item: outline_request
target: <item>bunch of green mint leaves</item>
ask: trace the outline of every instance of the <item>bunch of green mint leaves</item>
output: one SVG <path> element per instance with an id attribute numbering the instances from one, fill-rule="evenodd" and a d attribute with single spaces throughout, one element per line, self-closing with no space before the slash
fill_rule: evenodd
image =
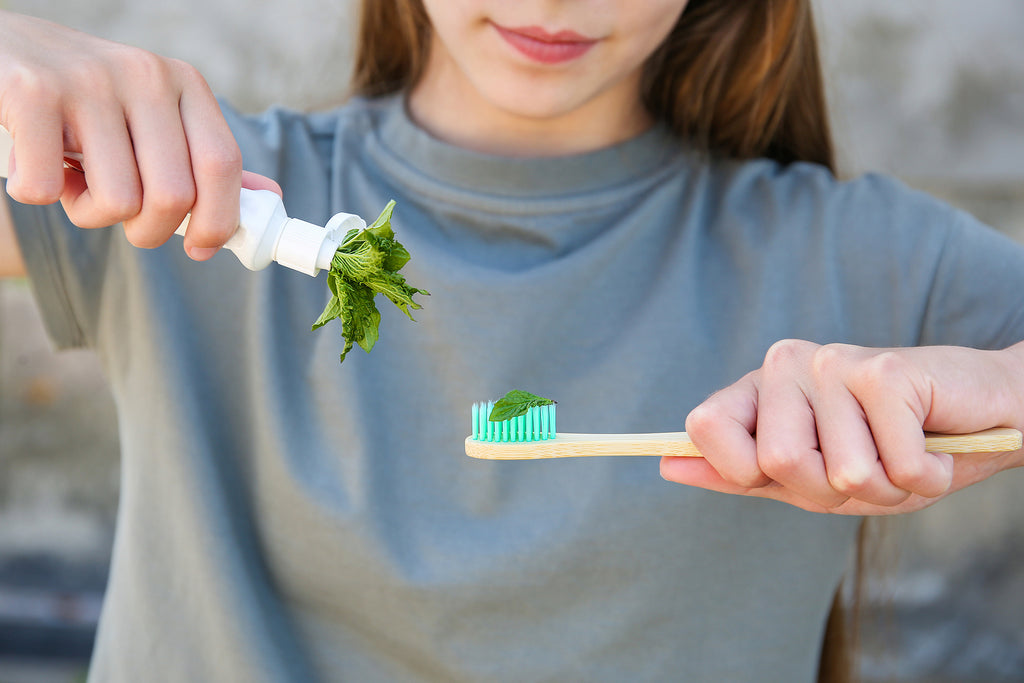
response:
<path id="1" fill-rule="evenodd" d="M 430 295 L 427 291 L 410 286 L 399 272 L 410 259 L 410 254 L 395 238 L 391 223 L 395 202 L 391 200 L 372 224 L 364 229 L 353 229 L 348 232 L 334 255 L 328 275 L 328 286 L 332 296 L 324 310 L 311 328 L 316 330 L 332 320 L 340 318 L 345 345 L 339 359 L 342 363 L 348 353 L 356 343 L 367 352 L 371 351 L 379 337 L 380 313 L 374 302 L 376 294 L 383 294 L 412 319 L 411 310 L 423 308 L 412 299 L 415 294 Z"/>

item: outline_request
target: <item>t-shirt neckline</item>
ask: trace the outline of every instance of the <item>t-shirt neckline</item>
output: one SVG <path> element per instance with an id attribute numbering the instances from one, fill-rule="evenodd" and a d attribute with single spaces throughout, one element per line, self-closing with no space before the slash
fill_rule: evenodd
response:
<path id="1" fill-rule="evenodd" d="M 382 102 L 383 116 L 377 132 L 379 139 L 374 147 L 391 159 L 380 159 L 389 165 L 399 164 L 436 182 L 470 192 L 522 198 L 552 197 L 572 193 L 583 193 L 624 186 L 655 173 L 684 153 L 684 145 L 663 126 L 657 124 L 639 135 L 625 141 L 590 152 L 554 157 L 510 157 L 484 153 L 460 147 L 436 138 L 412 121 L 402 96 L 394 95 Z"/>

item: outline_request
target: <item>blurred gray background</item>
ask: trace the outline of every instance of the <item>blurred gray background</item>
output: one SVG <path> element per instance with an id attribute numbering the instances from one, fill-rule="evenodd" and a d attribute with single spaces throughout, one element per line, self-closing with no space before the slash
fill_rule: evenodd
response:
<path id="1" fill-rule="evenodd" d="M 1024 3 L 1019 0 L 900 0 L 818 0 L 818 19 L 841 159 L 846 173 L 877 170 L 891 173 L 971 211 L 990 224 L 1024 241 Z M 0 681 L 72 681 L 82 676 L 102 595 L 115 515 L 118 484 L 117 440 L 114 407 L 92 357 L 86 352 L 51 353 L 24 282 L 0 283 Z M 882 523 L 869 585 L 862 665 L 866 681 L 911 683 L 1024 681 L 1024 469 L 959 493 L 935 508 Z M 127 0 L 0 0 L 0 8 L 28 13 L 193 62 L 217 91 L 244 109 L 255 111 L 275 103 L 303 109 L 332 105 L 343 98 L 351 45 L 351 1 L 315 0 L 287 3 L 262 0 L 180 0 L 160 5 Z"/>

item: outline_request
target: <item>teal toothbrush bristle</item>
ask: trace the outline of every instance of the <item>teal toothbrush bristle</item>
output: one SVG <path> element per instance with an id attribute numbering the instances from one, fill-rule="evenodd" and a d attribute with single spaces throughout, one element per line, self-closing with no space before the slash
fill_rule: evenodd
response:
<path id="1" fill-rule="evenodd" d="M 526 414 L 503 421 L 492 422 L 488 419 L 494 406 L 494 401 L 474 403 L 472 407 L 472 438 L 479 441 L 496 442 L 526 442 L 548 440 L 556 437 L 556 405 L 552 404 L 530 408 Z"/>

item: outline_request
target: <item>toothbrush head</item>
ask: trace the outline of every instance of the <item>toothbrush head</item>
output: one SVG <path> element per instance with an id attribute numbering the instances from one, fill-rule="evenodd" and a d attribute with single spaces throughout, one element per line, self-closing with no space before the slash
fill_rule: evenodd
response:
<path id="1" fill-rule="evenodd" d="M 523 442 L 544 441 L 556 438 L 556 404 L 552 403 L 528 408 L 524 414 L 501 420 L 491 420 L 496 402 L 489 402 L 474 403 L 472 407 L 472 422 L 471 439 L 476 441 L 495 442 Z"/>

